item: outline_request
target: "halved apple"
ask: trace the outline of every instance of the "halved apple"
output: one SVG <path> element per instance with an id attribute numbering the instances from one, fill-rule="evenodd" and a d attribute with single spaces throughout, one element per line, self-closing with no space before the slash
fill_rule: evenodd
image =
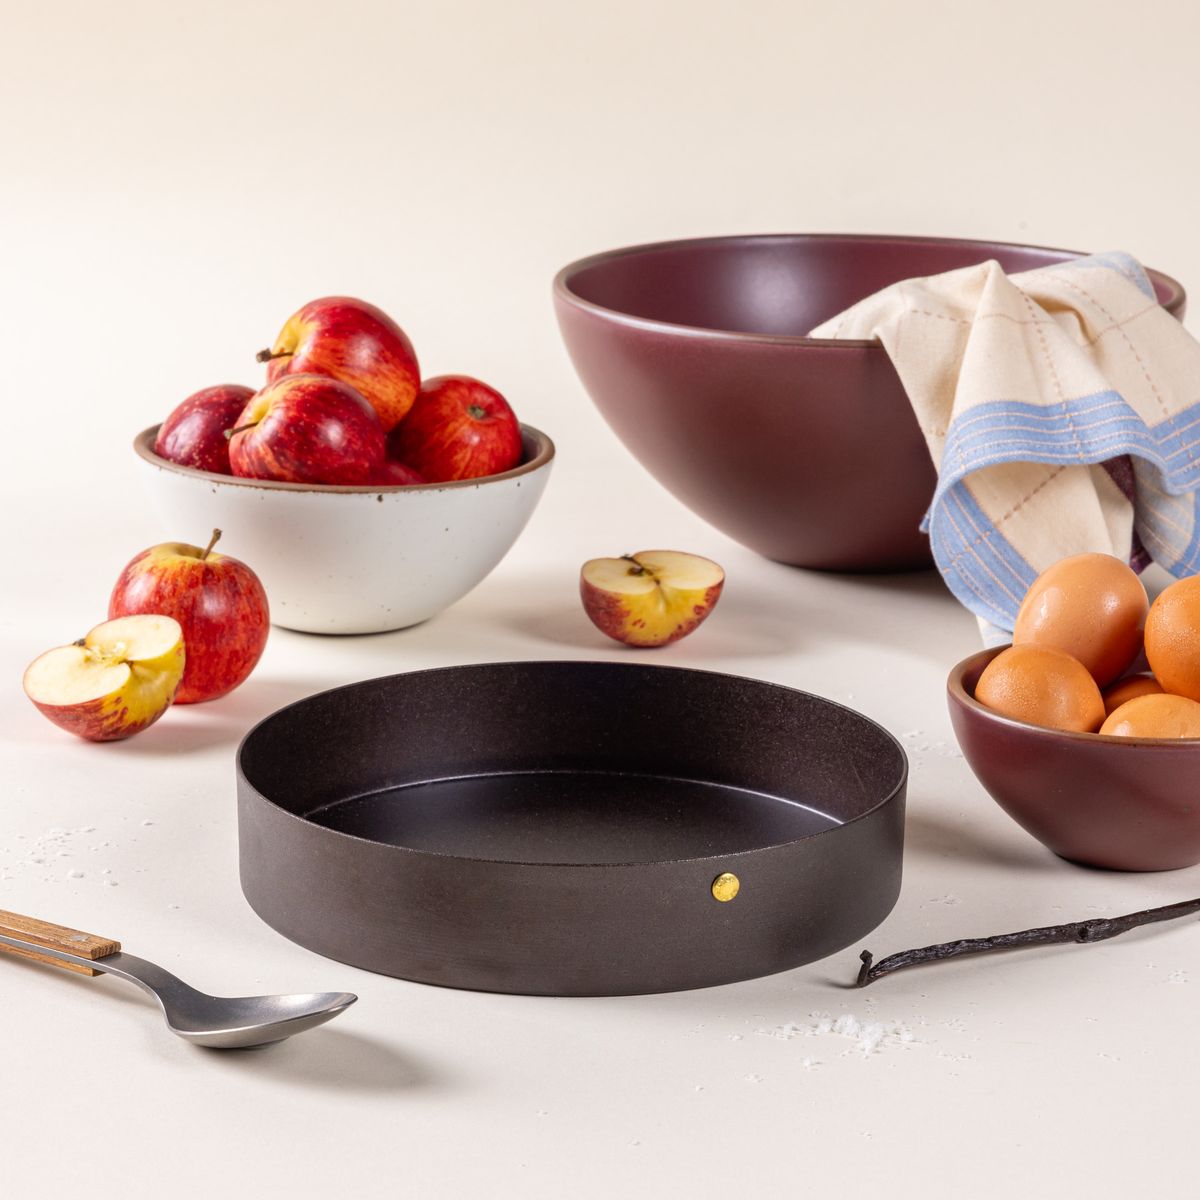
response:
<path id="1" fill-rule="evenodd" d="M 582 565 L 580 587 L 584 609 L 597 628 L 616 640 L 632 646 L 649 647 L 662 646 L 686 636 L 702 623 L 719 599 L 725 578 L 723 569 L 709 559 L 683 552 L 654 550 L 613 558 L 596 558 Z"/>
<path id="2" fill-rule="evenodd" d="M 102 623 L 77 642 L 48 651 L 37 658 L 25 671 L 22 684 L 28 697 L 46 717 L 65 730 L 89 741 L 117 740 L 133 735 L 155 722 L 170 705 L 181 680 L 185 663 L 185 649 L 181 625 L 171 617 L 148 614 L 122 617 Z"/>

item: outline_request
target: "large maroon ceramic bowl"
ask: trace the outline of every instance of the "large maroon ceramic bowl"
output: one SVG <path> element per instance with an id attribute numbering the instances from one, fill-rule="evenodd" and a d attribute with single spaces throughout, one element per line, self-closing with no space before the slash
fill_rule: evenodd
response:
<path id="1" fill-rule="evenodd" d="M 867 295 L 900 279 L 937 273 L 994 258 L 1012 272 L 1075 258 L 1073 252 L 990 242 L 890 236 L 764 235 L 677 241 L 618 250 L 574 262 L 559 273 L 553 286 L 557 315 L 567 349 L 587 391 L 618 436 L 656 478 L 699 515 L 750 548 L 772 559 L 806 567 L 851 570 L 905 569 L 929 563 L 928 541 L 917 528 L 932 496 L 936 476 L 924 441 L 890 360 L 877 342 L 807 339 L 805 332 Z M 1182 317 L 1185 292 L 1175 280 L 1151 271 L 1161 302 Z"/>
<path id="2" fill-rule="evenodd" d="M 1043 729 L 1003 717 L 974 700 L 974 689 L 984 668 L 1004 647 L 975 653 L 951 670 L 947 685 L 950 715 L 963 755 L 986 790 L 1011 817 L 1058 856 L 1086 865 L 1133 871 L 1157 871 L 1188 867 L 1200 862 L 1200 740 L 1123 738 Z"/>

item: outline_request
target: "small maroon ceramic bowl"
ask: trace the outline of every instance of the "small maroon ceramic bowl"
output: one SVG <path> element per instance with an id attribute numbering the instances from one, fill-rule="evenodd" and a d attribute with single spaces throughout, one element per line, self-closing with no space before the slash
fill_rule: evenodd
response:
<path id="1" fill-rule="evenodd" d="M 981 241 L 890 236 L 762 235 L 676 241 L 622 249 L 579 260 L 560 271 L 553 286 L 557 316 L 569 354 L 587 391 L 614 431 L 650 472 L 693 511 L 745 545 L 774 560 L 807 567 L 848 570 L 901 570 L 930 563 L 927 538 L 917 530 L 935 488 L 935 471 L 905 393 L 886 353 L 876 342 L 811 339 L 804 333 L 862 298 L 899 280 L 951 270 L 994 258 L 1009 272 L 1041 267 L 1077 257 L 1069 251 Z M 1160 301 L 1177 316 L 1184 314 L 1184 288 L 1166 276 L 1150 272 Z"/>
<path id="2" fill-rule="evenodd" d="M 1006 718 L 974 700 L 974 689 L 986 665 L 1005 647 L 975 653 L 952 668 L 947 685 L 950 716 L 964 757 L 992 798 L 1025 829 L 1060 857 L 1085 865 L 1130 871 L 1158 871 L 1188 867 L 1200 862 L 1200 740 L 1123 738 L 1044 729 Z"/>

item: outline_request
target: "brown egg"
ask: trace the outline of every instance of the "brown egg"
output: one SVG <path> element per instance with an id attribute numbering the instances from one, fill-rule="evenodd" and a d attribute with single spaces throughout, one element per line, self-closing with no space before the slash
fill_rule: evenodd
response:
<path id="1" fill-rule="evenodd" d="M 1099 733 L 1112 736 L 1154 738 L 1200 738 L 1200 703 L 1178 695 L 1158 694 L 1138 697 L 1128 701 L 1112 713 L 1102 725 Z"/>
<path id="2" fill-rule="evenodd" d="M 1156 599 L 1146 620 L 1145 647 L 1148 661 L 1164 691 L 1200 701 L 1200 575 L 1172 583 Z"/>
<path id="3" fill-rule="evenodd" d="M 975 689 L 975 699 L 989 708 L 1013 719 L 1048 728 L 1080 732 L 1095 732 L 1105 719 L 1104 704 L 1099 689 L 1089 672 L 1075 659 L 1060 651 L 1043 646 L 1023 645 L 1009 647 L 989 663 L 982 673 Z"/>
<path id="4" fill-rule="evenodd" d="M 1129 700 L 1145 695 L 1162 694 L 1164 690 L 1152 674 L 1142 673 L 1126 677 L 1104 690 L 1103 697 L 1106 713 L 1110 714 Z"/>
<path id="5" fill-rule="evenodd" d="M 1013 645 L 1036 645 L 1056 649 L 1079 660 L 1102 688 L 1119 676 L 1140 652 L 1149 599 L 1142 582 L 1127 564 L 1108 554 L 1088 553 L 1065 558 L 1044 571 L 1030 587 L 1020 607 L 1013 634 Z"/>

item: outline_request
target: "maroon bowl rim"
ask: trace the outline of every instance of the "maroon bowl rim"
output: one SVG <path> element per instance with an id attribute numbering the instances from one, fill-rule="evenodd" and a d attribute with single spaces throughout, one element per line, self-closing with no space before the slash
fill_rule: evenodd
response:
<path id="1" fill-rule="evenodd" d="M 916 245 L 963 246 L 991 249 L 1030 251 L 1086 258 L 1086 252 L 1044 246 L 984 239 L 958 238 L 900 234 L 857 234 L 826 232 L 721 235 L 643 243 L 596 253 L 567 264 L 554 277 L 553 294 L 565 303 L 622 325 L 644 331 L 746 344 L 766 344 L 866 350 L 885 352 L 878 340 L 813 338 L 800 335 L 757 333 L 689 325 L 641 317 L 586 300 L 571 289 L 571 283 L 576 275 L 599 264 L 619 258 L 696 246 L 781 241 L 849 241 L 863 244 L 900 241 Z M 1186 301 L 1186 291 L 1179 281 L 1159 270 L 1146 267 L 1147 276 L 1165 286 L 1171 294 L 1161 305 L 1174 316 Z"/>
<path id="2" fill-rule="evenodd" d="M 553 461 L 556 451 L 555 444 L 549 436 L 532 426 L 520 422 L 524 444 L 527 438 L 535 447 L 533 454 L 525 461 L 508 471 L 468 479 L 401 485 L 346 485 L 312 484 L 273 480 L 261 480 L 207 471 L 177 463 L 156 455 L 154 445 L 161 422 L 142 430 L 134 439 L 132 446 L 137 455 L 149 464 L 168 471 L 207 482 L 246 488 L 278 491 L 347 494 L 401 493 L 475 487 L 518 478 L 547 466 Z"/>
<path id="3" fill-rule="evenodd" d="M 946 687 L 949 700 L 993 724 L 1038 737 L 1059 741 L 1080 742 L 1092 745 L 1101 744 L 1114 747 L 1123 745 L 1142 748 L 1175 749 L 1192 746 L 1200 747 L 1200 738 L 1158 738 L 1130 737 L 1051 729 L 1010 718 L 991 709 L 979 702 L 966 688 L 963 679 L 970 671 L 977 668 L 981 669 L 1011 646 L 1008 644 L 978 651 L 957 663 L 948 674 Z"/>

